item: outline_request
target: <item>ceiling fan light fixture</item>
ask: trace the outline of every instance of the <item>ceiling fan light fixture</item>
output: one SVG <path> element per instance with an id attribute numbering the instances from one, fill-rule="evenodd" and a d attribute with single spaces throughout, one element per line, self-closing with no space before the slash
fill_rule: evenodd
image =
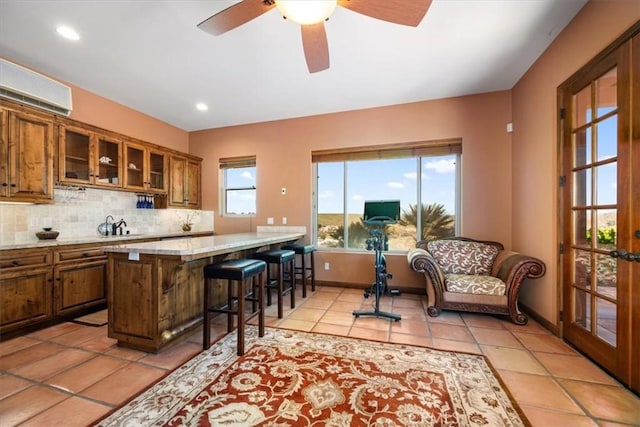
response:
<path id="1" fill-rule="evenodd" d="M 337 5 L 337 0 L 275 0 L 276 6 L 282 15 L 286 18 L 302 25 L 309 25 L 318 23 L 327 19 L 333 12 Z"/>

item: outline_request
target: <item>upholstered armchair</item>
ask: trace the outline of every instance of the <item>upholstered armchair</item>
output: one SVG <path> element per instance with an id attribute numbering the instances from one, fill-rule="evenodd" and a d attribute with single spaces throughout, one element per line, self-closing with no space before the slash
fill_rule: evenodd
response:
<path id="1" fill-rule="evenodd" d="M 545 273 L 545 266 L 543 262 L 535 258 L 518 253 L 504 250 L 504 246 L 498 242 L 473 240 L 468 238 L 457 237 L 430 241 L 420 241 L 407 255 L 408 264 L 415 271 L 424 274 L 428 299 L 427 313 L 434 318 L 444 310 L 453 310 L 508 315 L 513 323 L 520 325 L 526 324 L 529 318 L 518 309 L 518 294 L 524 278 L 541 278 Z"/>

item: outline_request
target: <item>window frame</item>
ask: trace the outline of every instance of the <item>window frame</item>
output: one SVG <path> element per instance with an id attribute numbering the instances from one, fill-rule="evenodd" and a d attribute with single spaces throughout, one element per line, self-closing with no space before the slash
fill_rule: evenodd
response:
<path id="1" fill-rule="evenodd" d="M 229 191 L 254 191 L 257 199 L 257 175 L 255 180 L 256 185 L 241 187 L 232 187 L 228 186 L 227 177 L 227 171 L 232 169 L 247 168 L 253 168 L 256 176 L 257 172 L 256 156 L 242 156 L 244 157 L 222 158 L 219 159 L 219 180 L 220 184 L 219 203 L 221 215 L 225 217 L 255 217 L 257 214 L 257 200 L 255 202 L 253 213 L 231 213 L 227 212 L 228 202 L 228 195 Z"/>
<path id="2" fill-rule="evenodd" d="M 362 252 L 366 250 L 359 248 L 349 248 L 348 221 L 347 203 L 348 193 L 348 162 L 367 160 L 388 160 L 396 158 L 415 158 L 418 177 L 424 170 L 423 162 L 425 158 L 456 154 L 456 167 L 454 181 L 455 200 L 454 213 L 455 218 L 454 235 L 460 235 L 461 227 L 461 210 L 462 196 L 461 191 L 462 157 L 462 139 L 449 139 L 444 140 L 396 144 L 317 151 L 312 152 L 312 170 L 314 174 L 313 184 L 312 235 L 313 243 L 321 250 L 329 251 Z M 318 164 L 323 162 L 343 163 L 342 193 L 343 201 L 343 227 L 345 232 L 342 247 L 323 247 L 317 246 L 318 242 Z M 416 194 L 417 207 L 422 205 L 422 192 L 423 186 L 422 179 L 417 179 Z M 416 240 L 422 239 L 421 209 L 417 210 Z M 388 252 L 406 253 L 408 251 L 395 249 Z"/>

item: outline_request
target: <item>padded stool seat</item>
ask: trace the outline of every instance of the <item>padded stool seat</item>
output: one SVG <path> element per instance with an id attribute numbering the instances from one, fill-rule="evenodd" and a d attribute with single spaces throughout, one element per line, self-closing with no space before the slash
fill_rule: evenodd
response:
<path id="1" fill-rule="evenodd" d="M 290 244 L 282 247 L 285 250 L 293 250 L 296 255 L 300 255 L 301 262 L 300 265 L 295 265 L 294 269 L 296 277 L 300 276 L 302 284 L 302 294 L 303 298 L 306 298 L 307 283 L 310 279 L 311 285 L 311 290 L 315 292 L 315 266 L 314 253 L 316 249 L 314 245 L 295 244 Z M 307 255 L 309 255 L 310 261 L 309 265 L 306 264 Z"/>
<path id="2" fill-rule="evenodd" d="M 289 271 L 294 271 L 295 252 L 291 250 L 275 249 L 253 253 L 251 257 L 254 259 L 258 259 L 267 263 L 267 276 L 265 286 L 267 289 L 267 305 L 270 306 L 272 302 L 270 289 L 277 289 L 278 318 L 283 318 L 283 296 L 290 293 L 290 307 L 295 309 L 295 286 L 294 275 L 291 274 L 285 279 L 284 272 L 284 266 L 288 265 Z M 272 279 L 270 268 L 271 265 L 277 265 L 277 277 Z M 285 280 L 288 284 L 285 289 Z"/>
<path id="3" fill-rule="evenodd" d="M 259 337 L 264 336 L 264 296 L 262 284 L 262 276 L 266 266 L 265 262 L 252 259 L 227 260 L 216 264 L 211 264 L 204 267 L 204 275 L 205 283 L 203 303 L 203 349 L 207 350 L 210 346 L 210 327 L 211 313 L 227 313 L 228 332 L 233 331 L 233 315 L 237 316 L 238 320 L 237 355 L 244 355 L 244 327 L 247 321 L 258 315 Z M 212 279 L 227 280 L 227 302 L 223 306 L 210 307 L 210 300 Z M 252 312 L 247 316 L 245 312 L 245 301 L 252 301 Z M 249 293 L 246 285 L 250 278 L 253 285 Z M 237 283 L 237 291 L 235 296 L 233 282 Z M 233 308 L 235 300 L 238 307 Z"/>

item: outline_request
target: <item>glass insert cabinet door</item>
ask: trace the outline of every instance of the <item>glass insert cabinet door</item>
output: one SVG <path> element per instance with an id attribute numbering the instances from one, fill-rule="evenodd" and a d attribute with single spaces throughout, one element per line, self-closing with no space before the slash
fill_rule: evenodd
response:
<path id="1" fill-rule="evenodd" d="M 98 154 L 97 165 L 98 175 L 95 177 L 98 184 L 117 187 L 122 186 L 121 178 L 122 174 L 122 164 L 121 143 L 118 141 L 108 139 L 104 137 L 97 137 Z"/>
<path id="2" fill-rule="evenodd" d="M 166 191 L 166 187 L 165 180 L 167 164 L 167 154 L 151 151 L 149 153 L 149 166 L 148 189 L 156 191 Z"/>
<path id="3" fill-rule="evenodd" d="M 59 153 L 62 160 L 59 165 L 59 180 L 63 182 L 80 183 L 92 183 L 94 172 L 92 168 L 91 143 L 91 135 L 89 132 L 79 128 L 61 127 L 59 134 Z"/>
<path id="4" fill-rule="evenodd" d="M 144 167 L 145 167 L 144 156 L 145 152 L 144 147 L 130 144 L 127 144 L 125 151 L 125 183 L 126 187 L 131 188 L 145 190 Z"/>
<path id="5" fill-rule="evenodd" d="M 122 165 L 121 142 L 84 129 L 70 126 L 61 126 L 59 133 L 59 155 L 60 161 L 58 165 L 59 169 L 58 180 L 62 182 L 78 184 L 93 184 L 102 186 L 121 187 Z"/>
<path id="6" fill-rule="evenodd" d="M 633 69 L 640 70 L 640 55 L 630 48 L 633 42 L 640 46 L 637 35 L 635 42 L 627 40 L 616 49 L 596 58 L 559 89 L 561 116 L 561 191 L 560 215 L 562 226 L 561 264 L 562 292 L 562 333 L 564 338 L 637 392 L 640 387 L 640 351 L 631 344 L 640 337 L 637 324 L 640 317 L 637 301 L 640 293 L 640 205 L 640 156 L 632 152 L 640 150 L 639 132 L 640 122 L 631 112 L 640 106 L 640 93 L 635 92 L 630 78 Z"/>

